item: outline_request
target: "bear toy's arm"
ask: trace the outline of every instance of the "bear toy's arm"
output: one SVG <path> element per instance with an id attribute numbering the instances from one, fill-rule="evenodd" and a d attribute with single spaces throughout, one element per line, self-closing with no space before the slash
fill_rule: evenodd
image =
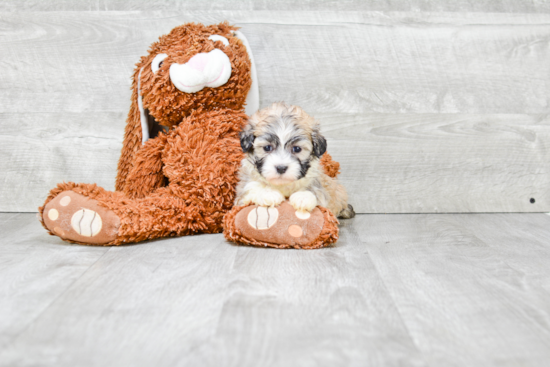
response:
<path id="1" fill-rule="evenodd" d="M 156 137 L 147 141 L 135 155 L 134 163 L 127 177 L 123 191 L 128 197 L 133 199 L 142 198 L 153 192 L 156 188 L 161 187 L 166 185 L 166 178 L 163 173 L 162 155 L 167 141 L 167 134 L 161 133 Z"/>
<path id="2" fill-rule="evenodd" d="M 220 227 L 223 216 L 233 205 L 238 178 L 238 173 L 244 154 L 240 146 L 239 133 L 247 120 L 247 116 L 242 112 L 229 109 L 220 109 L 202 113 L 193 113 L 185 119 L 167 135 L 167 142 L 162 154 L 163 172 L 168 180 L 168 186 L 174 195 L 184 200 L 187 205 L 197 206 L 193 210 L 202 215 L 210 215 Z"/>
<path id="3" fill-rule="evenodd" d="M 332 159 L 332 158 L 326 151 L 321 158 L 320 161 L 323 168 L 325 174 L 326 174 L 330 177 L 335 178 L 340 172 L 340 164 Z"/>

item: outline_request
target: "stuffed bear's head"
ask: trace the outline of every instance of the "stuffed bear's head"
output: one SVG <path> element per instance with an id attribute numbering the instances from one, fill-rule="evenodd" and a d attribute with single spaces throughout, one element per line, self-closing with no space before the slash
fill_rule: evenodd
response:
<path id="1" fill-rule="evenodd" d="M 224 23 L 206 26 L 201 24 L 190 23 L 175 28 L 168 34 L 160 37 L 159 41 L 151 45 L 148 56 L 142 57 L 134 75 L 134 88 L 139 88 L 140 108 L 162 125 L 170 127 L 178 124 L 193 111 L 210 110 L 220 108 L 242 110 L 252 82 L 251 71 L 251 61 L 247 51 L 246 41 L 234 26 Z"/>

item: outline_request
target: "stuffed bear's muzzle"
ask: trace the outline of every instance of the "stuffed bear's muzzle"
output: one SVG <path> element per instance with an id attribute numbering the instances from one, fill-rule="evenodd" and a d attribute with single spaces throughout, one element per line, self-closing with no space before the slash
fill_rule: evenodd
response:
<path id="1" fill-rule="evenodd" d="M 175 63 L 170 66 L 170 78 L 175 87 L 181 91 L 187 93 L 194 93 L 199 91 L 206 87 L 210 87 L 215 88 L 224 85 L 229 79 L 231 75 L 231 63 L 227 55 L 222 51 L 217 48 L 207 53 L 199 53 L 194 56 L 185 64 L 179 64 Z"/>

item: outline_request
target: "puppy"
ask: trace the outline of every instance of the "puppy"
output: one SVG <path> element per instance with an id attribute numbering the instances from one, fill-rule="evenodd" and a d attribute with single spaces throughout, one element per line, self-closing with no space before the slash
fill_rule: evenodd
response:
<path id="1" fill-rule="evenodd" d="M 240 134 L 241 147 L 246 154 L 240 170 L 240 181 L 237 187 L 236 205 L 246 205 L 251 203 L 262 206 L 277 206 L 287 198 L 292 206 L 298 211 L 311 211 L 318 205 L 328 208 L 331 212 L 341 218 L 351 218 L 355 216 L 352 206 L 347 203 L 348 198 L 345 188 L 336 180 L 326 175 L 319 163 L 319 158 L 325 153 L 327 145 L 325 138 L 320 134 L 318 122 L 308 115 L 299 107 L 279 102 L 257 112 L 251 116 L 247 125 Z"/>

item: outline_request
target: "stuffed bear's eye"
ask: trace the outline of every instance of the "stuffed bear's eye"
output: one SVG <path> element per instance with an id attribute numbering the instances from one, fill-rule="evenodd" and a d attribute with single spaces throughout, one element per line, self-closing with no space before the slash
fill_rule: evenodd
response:
<path id="1" fill-rule="evenodd" d="M 302 148 L 298 146 L 294 146 L 292 149 L 293 153 L 300 153 L 302 150 Z"/>
<path id="2" fill-rule="evenodd" d="M 156 73 L 159 69 L 162 64 L 164 59 L 169 55 L 163 53 L 161 54 L 156 55 L 151 64 L 151 68 L 154 73 Z"/>
<path id="3" fill-rule="evenodd" d="M 268 152 L 272 151 L 272 146 L 270 145 L 265 146 L 263 147 L 264 151 Z"/>
<path id="4" fill-rule="evenodd" d="M 220 41 L 226 46 L 230 45 L 228 39 L 222 36 L 218 35 L 212 35 L 207 39 L 214 41 L 214 42 L 219 41 Z"/>

